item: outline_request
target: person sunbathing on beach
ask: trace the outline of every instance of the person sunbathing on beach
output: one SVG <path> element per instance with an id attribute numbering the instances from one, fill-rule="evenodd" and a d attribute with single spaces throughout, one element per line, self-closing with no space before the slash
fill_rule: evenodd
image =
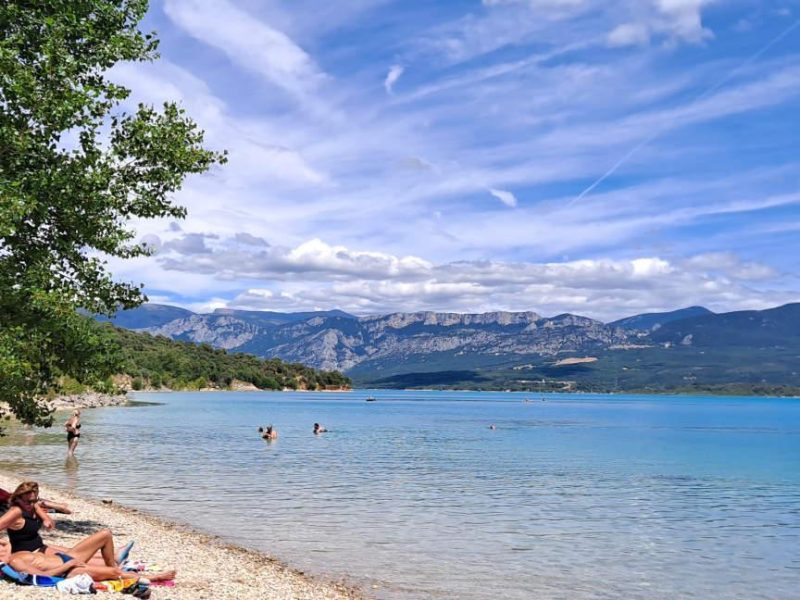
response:
<path id="1" fill-rule="evenodd" d="M 95 533 L 71 550 L 71 554 L 61 553 L 51 556 L 38 552 L 21 551 L 12 553 L 7 562 L 16 571 L 33 575 L 59 576 L 68 578 L 87 573 L 95 582 L 113 579 L 143 577 L 153 581 L 173 580 L 177 572 L 173 569 L 156 573 L 123 571 L 116 563 L 113 554 L 113 540 L 110 531 L 106 529 Z M 99 550 L 107 562 L 105 565 L 90 564 L 89 559 Z M 110 560 L 112 564 L 108 564 L 108 556 Z"/>
<path id="2" fill-rule="evenodd" d="M 9 499 L 10 508 L 0 517 L 0 531 L 7 530 L 9 539 L 11 552 L 27 551 L 51 556 L 61 553 L 71 554 L 82 547 L 92 536 L 80 542 L 71 548 L 45 544 L 38 532 L 42 526 L 48 529 L 54 528 L 54 523 L 39 502 L 39 490 L 38 483 L 29 481 L 20 484 L 11 495 Z M 111 556 L 114 566 L 125 559 L 132 546 L 132 542 L 125 546 L 117 557 Z M 95 559 L 95 564 L 110 564 L 105 557 Z"/>
<path id="3" fill-rule="evenodd" d="M 278 438 L 278 434 L 271 424 L 264 429 L 260 426 L 258 430 L 264 440 L 274 440 Z"/>
<path id="4" fill-rule="evenodd" d="M 70 508 L 65 503 L 60 503 L 42 498 L 39 498 L 39 505 L 41 506 L 49 512 L 55 512 L 63 514 L 71 514 Z M 9 508 L 8 503 L 11 497 L 11 493 L 1 488 L 0 489 L 0 511 L 5 512 Z"/>
<path id="5" fill-rule="evenodd" d="M 43 526 L 47 529 L 51 529 L 56 525 L 39 502 L 39 490 L 37 482 L 22 482 L 9 497 L 9 508 L 0 518 L 0 531 L 7 529 L 10 542 L 13 550 L 39 551 L 45 547 L 38 530 Z"/>

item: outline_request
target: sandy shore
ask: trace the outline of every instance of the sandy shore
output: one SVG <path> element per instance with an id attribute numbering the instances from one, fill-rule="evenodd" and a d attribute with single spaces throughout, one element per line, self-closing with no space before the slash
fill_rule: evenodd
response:
<path id="1" fill-rule="evenodd" d="M 109 527 L 120 545 L 130 540 L 136 541 L 130 558 L 157 564 L 160 568 L 175 567 L 178 571 L 175 588 L 154 587 L 152 597 L 159 600 L 242 599 L 330 599 L 362 600 L 368 597 L 341 584 L 314 580 L 263 554 L 228 545 L 216 538 L 188 530 L 184 527 L 143 514 L 135 510 L 88 500 L 44 486 L 40 481 L 41 497 L 68 503 L 74 513 L 70 515 L 53 515 L 57 525 L 54 531 L 42 530 L 45 542 L 68 547 L 86 535 L 103 527 Z M 49 598 L 62 597 L 55 589 L 22 587 L 0 580 L 0 600 Z M 11 491 L 22 481 L 12 473 L 0 472 L 0 487 Z"/>

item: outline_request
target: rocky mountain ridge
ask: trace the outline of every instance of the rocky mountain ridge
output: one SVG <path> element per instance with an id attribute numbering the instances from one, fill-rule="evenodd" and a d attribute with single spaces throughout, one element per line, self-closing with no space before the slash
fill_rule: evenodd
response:
<path id="1" fill-rule="evenodd" d="M 568 314 L 545 318 L 534 312 L 494 312 L 474 314 L 424 312 L 392 314 L 357 318 L 347 314 L 339 315 L 304 313 L 311 318 L 269 324 L 241 318 L 235 310 L 175 319 L 161 325 L 141 328 L 149 333 L 267 357 L 303 363 L 318 369 L 345 371 L 365 362 L 393 357 L 399 360 L 414 355 L 456 351 L 475 354 L 540 354 L 553 355 L 564 352 L 578 352 L 632 342 L 632 334 L 589 318 Z"/>
<path id="2" fill-rule="evenodd" d="M 477 389 L 677 390 L 725 390 L 737 393 L 795 393 L 800 387 L 800 372 L 795 365 L 800 354 L 800 304 L 791 304 L 773 309 L 715 314 L 701 307 L 638 315 L 609 324 L 570 313 L 546 318 L 534 312 L 493 312 L 477 314 L 434 312 L 399 313 L 358 317 L 339 311 L 292 313 L 265 313 L 225 309 L 206 315 L 151 308 L 141 318 L 127 310 L 122 322 L 143 325 L 129 328 L 182 341 L 206 344 L 236 352 L 306 364 L 319 369 L 344 371 L 359 384 L 389 387 L 466 387 Z"/>

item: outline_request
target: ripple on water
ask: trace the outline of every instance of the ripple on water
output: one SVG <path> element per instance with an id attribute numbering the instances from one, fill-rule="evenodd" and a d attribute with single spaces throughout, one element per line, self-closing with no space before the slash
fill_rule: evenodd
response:
<path id="1" fill-rule="evenodd" d="M 225 536 L 232 541 L 269 552 L 302 569 L 323 574 L 345 574 L 388 599 L 427 598 L 591 599 L 598 598 L 790 598 L 800 587 L 800 437 L 800 404 L 785 401 L 563 396 L 532 408 L 510 394 L 485 394 L 376 392 L 379 402 L 364 404 L 362 396 L 297 394 L 158 394 L 164 404 L 86 413 L 77 462 L 64 463 L 64 436 L 40 430 L 16 431 L 0 442 L 0 465 L 97 497 L 106 497 Z M 272 422 L 281 434 L 271 445 L 257 437 L 256 427 Z M 315 420 L 324 423 L 331 432 L 314 437 L 309 430 Z"/>

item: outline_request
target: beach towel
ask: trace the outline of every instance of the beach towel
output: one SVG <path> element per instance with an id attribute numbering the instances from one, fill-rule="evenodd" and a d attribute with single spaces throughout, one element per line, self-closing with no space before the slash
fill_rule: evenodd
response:
<path id="1" fill-rule="evenodd" d="M 107 580 L 101 582 L 96 586 L 98 590 L 113 592 L 122 592 L 124 588 L 129 588 L 135 585 L 139 579 L 135 578 L 120 580 Z"/>
<path id="2" fill-rule="evenodd" d="M 63 577 L 54 577 L 42 575 L 33 575 L 26 573 L 18 572 L 9 565 L 5 563 L 0 563 L 0 573 L 6 578 L 20 585 L 29 585 L 41 587 L 55 587 L 59 581 L 63 581 Z"/>
<path id="3" fill-rule="evenodd" d="M 143 600 L 147 600 L 151 595 L 149 580 L 142 578 L 136 579 L 127 579 L 123 581 L 117 580 L 108 580 L 94 584 L 95 589 L 99 591 L 110 592 L 120 592 L 123 594 L 129 594 L 136 598 L 140 598 Z"/>
<path id="4" fill-rule="evenodd" d="M 165 570 L 157 563 L 140 560 L 126 560 L 119 565 L 121 569 L 126 572 L 139 572 L 146 571 L 155 572 Z"/>

